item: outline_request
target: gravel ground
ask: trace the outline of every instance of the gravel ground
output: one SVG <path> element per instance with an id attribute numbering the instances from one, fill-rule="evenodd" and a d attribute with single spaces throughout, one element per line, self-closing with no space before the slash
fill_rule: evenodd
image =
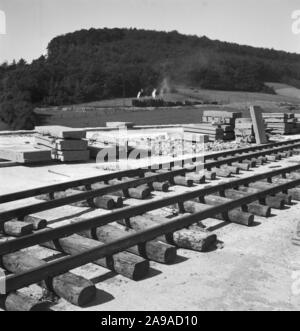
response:
<path id="1" fill-rule="evenodd" d="M 273 216 L 268 219 L 256 217 L 256 226 L 249 228 L 234 224 L 229 224 L 211 219 L 205 220 L 204 224 L 218 235 L 219 240 L 224 243 L 223 248 L 206 253 L 199 253 L 186 250 L 178 250 L 179 257 L 175 264 L 167 266 L 151 262 L 151 274 L 145 279 L 138 282 L 131 281 L 92 264 L 76 269 L 74 272 L 93 280 L 97 286 L 98 292 L 96 300 L 84 309 L 79 309 L 62 300 L 52 307 L 53 310 L 95 310 L 99 311 L 128 310 L 291 310 L 297 311 L 300 307 L 300 296 L 297 290 L 297 280 L 293 279 L 300 270 L 300 247 L 291 245 L 291 238 L 299 219 L 300 203 L 281 211 L 273 211 Z M 1 181 L 0 194 L 70 179 L 48 172 L 49 167 L 19 167 L 1 169 Z M 42 213 L 50 222 L 52 227 L 69 222 L 70 218 L 77 216 L 89 217 L 103 212 L 99 211 L 89 212 L 82 208 L 66 206 Z M 72 166 L 60 165 L 56 170 L 60 172 L 67 171 L 71 179 L 103 173 L 92 166 L 82 165 Z M 287 166 L 300 162 L 300 157 L 293 158 L 258 168 L 241 176 L 248 176 L 260 172 L 270 171 L 273 167 Z M 37 247 L 30 250 L 39 257 L 44 258 L 53 256 L 54 252 Z M 35 200 L 22 201 L 1 205 L 1 210 L 29 203 Z M 169 195 L 186 191 L 184 187 L 173 187 Z M 42 295 L 41 291 L 35 285 L 32 293 L 37 296 Z M 136 200 L 127 200 L 126 204 L 135 204 Z"/>

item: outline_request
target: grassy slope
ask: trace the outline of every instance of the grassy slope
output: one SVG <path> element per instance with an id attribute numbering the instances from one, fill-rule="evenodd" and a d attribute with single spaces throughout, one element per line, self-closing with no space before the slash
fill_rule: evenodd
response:
<path id="1" fill-rule="evenodd" d="M 293 111 L 300 113 L 300 100 L 289 96 L 258 93 L 234 92 L 207 90 L 177 86 L 176 93 L 169 93 L 164 96 L 165 100 L 176 101 L 193 100 L 212 101 L 216 101 L 220 104 L 219 106 L 211 105 L 205 105 L 197 107 L 188 107 L 166 108 L 162 109 L 158 108 L 149 110 L 140 109 L 133 111 L 127 108 L 123 112 L 122 108 L 131 106 L 131 98 L 106 100 L 79 105 L 75 106 L 79 108 L 83 106 L 102 108 L 103 114 L 101 117 L 101 123 L 95 126 L 105 125 L 106 121 L 131 121 L 137 124 L 172 124 L 195 123 L 200 123 L 203 110 L 214 110 L 218 109 L 232 111 L 242 111 L 243 115 L 249 117 L 248 107 L 253 104 L 261 106 L 267 112 L 288 112 L 291 105 L 295 105 L 298 109 Z M 86 126 L 91 126 L 91 124 L 87 124 L 81 123 Z M 280 91 L 283 86 L 278 86 Z M 115 107 L 116 110 L 110 109 Z"/>
<path id="2" fill-rule="evenodd" d="M 279 95 L 287 97 L 295 98 L 300 99 L 300 89 L 284 84 L 278 83 L 267 83 L 268 86 L 273 88 L 276 92 Z"/>

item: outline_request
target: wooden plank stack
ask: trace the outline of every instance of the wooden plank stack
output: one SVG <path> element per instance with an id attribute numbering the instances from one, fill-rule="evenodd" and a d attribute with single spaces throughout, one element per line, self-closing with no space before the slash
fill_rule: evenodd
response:
<path id="1" fill-rule="evenodd" d="M 235 134 L 234 132 L 236 119 L 243 117 L 241 112 L 216 111 L 218 110 L 207 110 L 209 111 L 204 111 L 202 119 L 203 123 L 208 124 L 212 126 L 217 126 L 217 127 L 222 129 L 223 131 L 223 137 L 221 140 L 227 141 L 236 139 L 235 138 Z"/>
<path id="2" fill-rule="evenodd" d="M 298 129 L 296 130 L 295 130 L 297 134 L 300 134 L 300 114 L 294 114 L 295 120 L 296 120 L 295 123 L 295 129 Z"/>
<path id="3" fill-rule="evenodd" d="M 86 139 L 86 131 L 81 129 L 72 129 L 67 127 L 59 126 L 46 126 L 44 127 L 36 127 L 35 129 L 38 133 L 35 140 L 37 146 L 42 146 L 51 150 L 52 159 L 61 161 L 62 162 L 73 162 L 88 161 L 90 157 L 90 153 L 88 150 L 88 144 Z"/>
<path id="4" fill-rule="evenodd" d="M 134 127 L 134 123 L 132 122 L 107 122 L 106 125 L 106 127 L 111 128 L 125 128 L 132 129 Z"/>
<path id="5" fill-rule="evenodd" d="M 199 123 L 201 124 L 186 125 L 182 128 L 184 129 L 184 134 L 187 135 L 188 133 L 193 134 L 197 134 L 204 135 L 208 136 L 208 140 L 210 141 L 223 140 L 224 138 L 224 130 L 218 125 L 214 125 L 207 123 Z M 207 138 L 205 138 L 205 141 L 207 141 Z"/>
<path id="6" fill-rule="evenodd" d="M 51 161 L 51 152 L 46 148 L 41 147 L 43 146 L 38 146 L 36 147 L 28 145 L 29 146 L 26 145 L 22 146 L 15 146 L 1 147 L 0 152 L 0 158 L 2 159 L 11 161 L 16 163 L 27 164 L 39 163 L 43 162 L 47 162 Z"/>
<path id="7" fill-rule="evenodd" d="M 296 134 L 300 132 L 300 127 L 297 122 L 297 118 L 295 118 L 295 115 L 291 113 L 263 113 L 263 118 L 266 124 L 267 129 L 269 129 L 271 134 L 282 134 L 280 135 Z"/>
<path id="8" fill-rule="evenodd" d="M 235 133 L 236 141 L 238 142 L 251 143 L 255 143 L 255 137 L 253 125 L 252 120 L 251 118 L 238 118 L 240 119 L 236 119 L 235 126 Z"/>

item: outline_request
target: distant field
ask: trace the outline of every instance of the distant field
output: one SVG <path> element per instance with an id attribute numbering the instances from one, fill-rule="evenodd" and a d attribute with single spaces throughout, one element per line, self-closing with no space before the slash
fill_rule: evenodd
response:
<path id="1" fill-rule="evenodd" d="M 251 104 L 259 104 L 267 106 L 277 106 L 281 103 L 299 104 L 300 102 L 298 98 L 292 96 L 280 95 L 269 94 L 263 93 L 245 92 L 231 91 L 225 91 L 207 90 L 178 87 L 177 90 L 184 95 L 189 96 L 207 101 L 214 101 L 231 107 L 243 109 Z"/>
<path id="2" fill-rule="evenodd" d="M 250 115 L 248 110 L 250 105 L 256 105 L 260 106 L 267 112 L 287 112 L 291 111 L 300 113 L 300 99 L 290 96 L 259 93 L 235 92 L 206 90 L 202 90 L 177 86 L 175 93 L 169 93 L 164 95 L 164 99 L 170 101 L 185 101 L 183 100 L 210 102 L 216 102 L 220 105 L 209 105 L 205 104 L 200 106 L 192 107 L 158 108 L 131 108 L 131 98 L 116 99 L 99 101 L 78 105 L 73 105 L 74 109 L 69 111 L 63 109 L 61 110 L 49 111 L 49 117 L 42 117 L 40 125 L 46 124 L 51 125 L 67 125 L 73 127 L 94 127 L 105 126 L 106 122 L 113 121 L 130 121 L 140 125 L 200 123 L 202 119 L 202 114 L 204 110 L 212 110 L 241 111 L 246 118 Z M 279 91 L 291 88 L 282 85 L 276 87 Z M 89 110 L 82 112 L 82 107 L 95 107 L 95 110 Z"/>
<path id="3" fill-rule="evenodd" d="M 267 83 L 268 86 L 273 87 L 277 94 L 281 96 L 295 98 L 300 99 L 300 89 L 284 84 L 276 83 Z"/>
<path id="4" fill-rule="evenodd" d="M 181 101 L 188 100 L 193 101 L 216 102 L 220 104 L 231 108 L 243 110 L 247 108 L 249 105 L 254 104 L 260 105 L 268 109 L 279 108 L 281 103 L 288 103 L 298 105 L 300 104 L 300 90 L 286 85 L 273 83 L 267 83 L 275 87 L 276 91 L 278 91 L 278 95 L 262 93 L 227 91 L 205 90 L 194 88 L 190 88 L 178 86 L 175 88 L 176 92 L 165 94 L 164 97 L 167 101 Z M 123 107 L 130 107 L 132 98 L 121 98 L 119 99 L 105 100 L 88 103 L 76 106 L 86 106 L 106 108 Z M 289 94 L 288 91 L 292 91 Z"/>

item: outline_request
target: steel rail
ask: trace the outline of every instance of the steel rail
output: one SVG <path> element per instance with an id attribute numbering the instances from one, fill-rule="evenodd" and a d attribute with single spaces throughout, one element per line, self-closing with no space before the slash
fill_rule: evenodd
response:
<path id="1" fill-rule="evenodd" d="M 236 179 L 232 181 L 191 191 L 157 200 L 151 201 L 134 206 L 127 207 L 99 216 L 51 229 L 43 230 L 18 238 L 10 240 L 6 242 L 0 243 L 0 255 L 11 253 L 19 250 L 67 236 L 87 230 L 105 225 L 118 220 L 125 219 L 144 214 L 144 213 L 176 204 L 180 204 L 186 201 L 223 191 L 229 189 L 249 184 L 249 183 L 276 176 L 300 170 L 300 164 L 275 170 L 265 173 L 258 174 L 250 177 Z M 285 187 L 289 188 L 297 186 L 297 180 L 287 183 Z M 272 192 L 277 192 L 277 187 L 275 187 Z"/>
<path id="2" fill-rule="evenodd" d="M 294 141 L 275 143 L 268 145 L 258 146 L 245 148 L 232 151 L 226 151 L 219 153 L 183 159 L 153 165 L 142 168 L 130 169 L 98 176 L 89 177 L 72 181 L 65 182 L 27 190 L 1 195 L 0 196 L 0 204 L 23 199 L 53 192 L 84 185 L 89 185 L 101 181 L 108 181 L 116 178 L 129 177 L 143 177 L 144 173 L 152 169 L 156 170 L 176 165 L 177 164 L 186 164 L 189 162 L 201 162 L 205 161 L 226 155 L 229 155 L 248 152 L 250 150 L 254 150 L 267 148 L 271 148 L 283 145 L 288 145 L 275 149 L 256 152 L 246 155 L 241 155 L 223 160 L 213 161 L 203 165 L 203 168 L 216 167 L 226 164 L 235 162 L 246 159 L 250 157 L 257 157 L 265 155 L 271 152 L 273 153 L 277 150 L 278 152 L 299 147 L 300 147 L 300 138 Z M 150 177 L 147 183 L 151 182 Z M 124 183 L 124 188 L 127 188 Z"/>
<path id="3" fill-rule="evenodd" d="M 245 204 L 253 202 L 268 195 L 280 192 L 289 188 L 291 183 L 285 183 L 273 188 L 269 188 L 262 191 L 218 206 L 210 207 L 206 210 L 174 220 L 134 234 L 127 236 L 104 245 L 73 256 L 69 256 L 53 261 L 41 266 L 16 275 L 8 276 L 6 280 L 6 293 L 13 291 L 63 273 L 91 262 L 117 253 L 125 250 L 132 246 L 152 240 L 164 234 L 177 231 L 194 223 L 213 216 L 226 210 L 231 210 Z M 294 181 L 295 186 L 300 185 L 300 178 Z"/>

